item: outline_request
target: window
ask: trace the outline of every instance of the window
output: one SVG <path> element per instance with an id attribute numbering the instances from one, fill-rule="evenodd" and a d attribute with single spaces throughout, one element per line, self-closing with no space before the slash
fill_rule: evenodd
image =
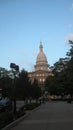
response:
<path id="1" fill-rule="evenodd" d="M 44 74 L 43 75 L 44 77 Z"/>
<path id="2" fill-rule="evenodd" d="M 40 79 L 40 83 L 42 80 L 43 79 Z"/>
<path id="3" fill-rule="evenodd" d="M 46 79 L 43 79 L 43 83 L 45 80 Z"/>
<path id="4" fill-rule="evenodd" d="M 41 71 L 43 69 L 41 66 Z"/>

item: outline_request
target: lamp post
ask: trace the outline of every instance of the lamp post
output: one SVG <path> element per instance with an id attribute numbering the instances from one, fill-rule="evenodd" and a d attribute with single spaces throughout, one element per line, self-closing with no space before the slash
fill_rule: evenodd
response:
<path id="1" fill-rule="evenodd" d="M 19 66 L 14 63 L 11 63 L 10 66 L 11 70 L 12 68 L 13 78 L 13 89 L 14 93 L 13 98 L 14 103 L 13 110 L 14 115 L 16 112 L 16 94 L 15 87 L 16 89 L 15 85 L 15 81 L 16 75 L 19 71 Z"/>

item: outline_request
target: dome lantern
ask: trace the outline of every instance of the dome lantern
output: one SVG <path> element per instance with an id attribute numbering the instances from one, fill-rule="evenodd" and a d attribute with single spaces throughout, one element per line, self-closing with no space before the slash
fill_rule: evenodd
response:
<path id="1" fill-rule="evenodd" d="M 40 43 L 40 50 L 42 53 L 43 50 L 43 46 L 41 41 Z"/>

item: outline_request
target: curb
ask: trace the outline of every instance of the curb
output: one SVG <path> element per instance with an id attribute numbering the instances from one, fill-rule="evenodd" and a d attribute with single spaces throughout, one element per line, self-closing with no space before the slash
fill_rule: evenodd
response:
<path id="1" fill-rule="evenodd" d="M 36 108 L 32 110 L 28 113 L 27 113 L 23 116 L 16 120 L 11 123 L 0 130 L 11 130 L 9 129 L 15 126 L 20 122 L 25 119 L 31 114 L 33 114 L 31 113 L 37 110 L 41 107 L 42 104 Z"/>
<path id="2" fill-rule="evenodd" d="M 8 125 L 1 129 L 2 130 L 10 130 L 10 128 L 14 127 L 16 125 L 21 121 L 29 116 L 31 113 L 28 113 L 18 119 L 14 121 Z"/>

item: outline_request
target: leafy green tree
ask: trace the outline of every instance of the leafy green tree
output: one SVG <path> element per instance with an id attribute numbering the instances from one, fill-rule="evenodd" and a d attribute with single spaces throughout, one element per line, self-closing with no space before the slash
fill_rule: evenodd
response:
<path id="1" fill-rule="evenodd" d="M 2 90 L 2 95 L 3 97 L 7 97 L 11 98 L 12 96 L 12 81 L 10 77 L 9 76 L 9 71 L 7 69 L 0 67 L 0 87 Z"/>
<path id="2" fill-rule="evenodd" d="M 30 85 L 28 74 L 26 70 L 25 72 L 24 68 L 23 71 L 22 69 L 19 75 L 19 78 L 17 79 L 16 88 L 16 94 L 17 98 L 20 98 L 25 100 L 25 99 L 30 97 L 30 87 L 31 83 Z"/>
<path id="3" fill-rule="evenodd" d="M 2 92 L 3 97 L 7 97 L 12 98 L 12 80 L 8 77 L 3 77 L 1 80 Z"/>
<path id="4" fill-rule="evenodd" d="M 41 95 L 41 88 L 40 88 L 37 80 L 35 79 L 32 85 L 32 87 L 31 92 L 32 90 L 31 94 L 32 98 L 37 100 Z"/>
<path id="5" fill-rule="evenodd" d="M 67 57 L 63 58 L 60 58 L 58 62 L 55 63 L 53 67 L 51 67 L 53 74 L 54 72 L 54 77 L 48 77 L 48 79 L 46 81 L 46 86 L 48 86 L 48 92 L 49 90 L 51 94 L 55 94 L 59 95 L 70 94 L 72 97 L 73 93 L 73 42 L 71 41 L 69 41 L 70 45 L 71 45 L 71 49 L 67 52 Z"/>
<path id="6" fill-rule="evenodd" d="M 67 80 L 66 68 L 67 69 L 68 68 L 68 64 L 69 60 L 66 56 L 66 58 L 60 58 L 59 61 L 56 62 L 52 68 L 51 67 L 53 74 L 54 72 L 54 76 L 48 77 L 46 80 L 46 81 L 45 85 L 48 86 L 48 90 L 50 94 L 61 95 L 62 96 L 67 93 L 66 90 L 66 86 L 67 82 L 66 84 Z"/>
<path id="7" fill-rule="evenodd" d="M 67 82 L 66 80 L 67 84 L 67 93 L 69 93 L 72 97 L 73 93 L 73 41 L 69 41 L 69 43 L 71 47 L 69 51 L 68 50 L 67 55 L 69 60 L 67 66 L 66 72 L 67 76 Z"/>

